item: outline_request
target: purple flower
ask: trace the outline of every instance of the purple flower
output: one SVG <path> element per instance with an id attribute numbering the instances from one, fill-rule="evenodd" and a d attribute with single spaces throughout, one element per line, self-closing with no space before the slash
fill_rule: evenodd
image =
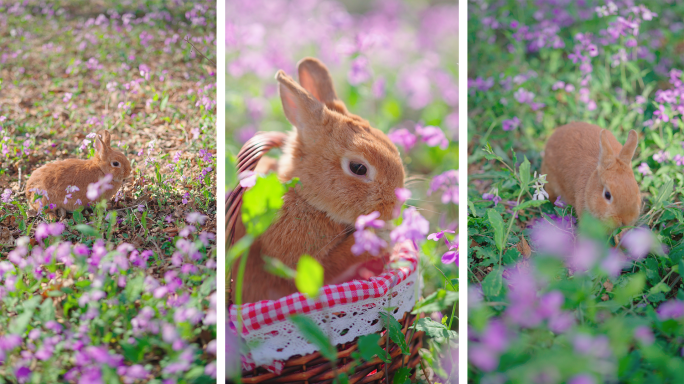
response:
<path id="1" fill-rule="evenodd" d="M 560 256 L 565 256 L 573 249 L 574 239 L 574 234 L 573 225 L 575 220 L 572 216 L 558 217 L 554 215 L 549 215 L 552 221 L 548 221 L 544 219 L 538 219 L 532 226 L 530 235 L 531 245 L 537 252 Z"/>
<path id="2" fill-rule="evenodd" d="M 581 272 L 585 272 L 591 269 L 595 264 L 600 254 L 600 246 L 593 241 L 586 239 L 580 239 L 569 256 L 568 261 L 569 266 L 576 271 Z"/>
<path id="3" fill-rule="evenodd" d="M 492 319 L 487 325 L 485 329 L 482 333 L 481 340 L 484 345 L 490 350 L 497 353 L 501 353 L 505 351 L 509 344 L 509 338 L 507 329 L 505 323 L 499 319 Z"/>
<path id="4" fill-rule="evenodd" d="M 42 240 L 47 238 L 50 234 L 49 228 L 49 224 L 45 223 L 40 223 L 36 229 L 35 234 L 35 239 L 38 241 L 42 241 Z"/>
<path id="5" fill-rule="evenodd" d="M 421 137 L 423 142 L 425 142 L 429 147 L 433 147 L 438 146 L 442 149 L 446 150 L 448 148 L 449 142 L 444 133 L 441 129 L 437 127 L 431 126 L 422 127 L 421 125 L 417 125 L 415 129 L 417 134 Z"/>
<path id="6" fill-rule="evenodd" d="M 367 252 L 374 256 L 378 256 L 381 250 L 385 249 L 387 247 L 387 243 L 376 235 L 376 234 L 368 230 L 356 230 L 354 234 L 355 243 L 351 248 L 352 253 L 357 256 L 365 252 Z"/>
<path id="7" fill-rule="evenodd" d="M 514 97 L 519 103 L 523 104 L 528 103 L 532 103 L 535 95 L 534 93 L 528 91 L 524 88 L 520 88 L 514 93 Z"/>
<path id="8" fill-rule="evenodd" d="M 52 223 L 48 225 L 48 232 L 50 236 L 57 236 L 61 235 L 64 231 L 65 230 L 65 226 L 63 223 L 59 222 L 57 223 Z"/>
<path id="9" fill-rule="evenodd" d="M 458 251 L 458 238 L 455 238 L 454 241 L 450 242 L 445 238 L 445 242 L 447 242 L 448 247 L 448 251 L 442 255 L 441 260 L 442 264 L 449 264 L 454 263 L 458 265 L 459 254 Z"/>
<path id="10" fill-rule="evenodd" d="M 547 293 L 542 296 L 539 302 L 539 306 L 537 309 L 537 313 L 544 318 L 554 317 L 561 313 L 561 308 L 563 304 L 565 299 L 563 295 L 560 291 L 552 291 Z"/>
<path id="11" fill-rule="evenodd" d="M 592 376 L 588 374 L 580 374 L 575 376 L 574 376 L 568 380 L 567 384 L 595 384 L 596 382 L 593 376 Z"/>
<path id="12" fill-rule="evenodd" d="M 560 313 L 550 318 L 548 324 L 549 330 L 557 334 L 566 332 L 568 330 L 574 325 L 575 319 L 573 313 L 567 311 L 563 311 Z"/>
<path id="13" fill-rule="evenodd" d="M 650 327 L 644 326 L 640 326 L 635 329 L 634 334 L 635 339 L 639 341 L 645 345 L 651 345 L 656 340 Z"/>
<path id="14" fill-rule="evenodd" d="M 656 162 L 661 163 L 662 163 L 670 159 L 670 155 L 669 152 L 661 150 L 657 153 L 653 155 L 653 158 Z"/>
<path id="15" fill-rule="evenodd" d="M 420 214 L 415 207 L 408 207 L 403 213 L 403 220 L 401 224 L 393 230 L 391 231 L 390 236 L 392 242 L 395 243 L 406 241 L 412 241 L 417 248 L 417 242 L 423 240 L 429 231 L 429 222 L 424 218 Z"/>
<path id="16" fill-rule="evenodd" d="M 655 239 L 651 231 L 648 229 L 641 227 L 630 229 L 622 238 L 621 243 L 625 248 L 630 257 L 635 260 L 639 260 L 643 258 L 648 254 L 652 247 Z"/>
<path id="17" fill-rule="evenodd" d="M 684 165 L 684 156 L 678 154 L 674 156 L 673 160 L 675 161 L 676 165 L 680 166 Z"/>
<path id="18" fill-rule="evenodd" d="M 411 191 L 405 188 L 398 188 L 396 189 L 395 190 L 395 195 L 398 201 L 402 204 L 408 200 L 411 196 Z"/>
<path id="19" fill-rule="evenodd" d="M 442 203 L 446 204 L 452 202 L 457 205 L 459 201 L 458 196 L 458 187 L 459 185 L 458 170 L 450 170 L 436 176 L 432 179 L 428 193 L 429 195 L 438 190 L 443 190 Z"/>
<path id="20" fill-rule="evenodd" d="M 205 223 L 208 218 L 209 217 L 198 212 L 192 212 L 187 215 L 186 219 L 190 224 L 194 224 L 196 223 L 202 225 Z"/>
<path id="21" fill-rule="evenodd" d="M 385 93 L 385 84 L 386 82 L 384 77 L 379 77 L 373 84 L 371 88 L 373 96 L 377 99 L 381 99 L 384 97 Z"/>
<path id="22" fill-rule="evenodd" d="M 498 366 L 499 362 L 499 358 L 498 354 L 492 352 L 490 349 L 483 345 L 479 344 L 475 344 L 470 346 L 468 350 L 469 360 L 472 364 L 483 371 L 488 372 L 492 371 Z"/>
<path id="23" fill-rule="evenodd" d="M 91 201 L 94 201 L 100 197 L 102 193 L 109 189 L 114 188 L 109 184 L 113 178 L 111 174 L 107 174 L 97 182 L 89 184 L 86 195 Z"/>
<path id="24" fill-rule="evenodd" d="M 678 319 L 684 317 L 684 302 L 676 299 L 672 299 L 660 305 L 657 311 L 659 319 L 663 321 L 669 319 Z"/>
<path id="25" fill-rule="evenodd" d="M 659 106 L 658 104 L 658 110 L 656 110 L 653 114 L 659 118 L 657 119 L 664 121 L 664 122 L 668 122 L 669 121 L 669 117 L 666 112 L 664 107 L 661 103 Z"/>
<path id="26" fill-rule="evenodd" d="M 402 128 L 400 129 L 391 131 L 388 136 L 393 143 L 398 146 L 402 146 L 405 151 L 409 151 L 416 143 L 417 137 L 413 134 L 406 128 Z"/>
<path id="27" fill-rule="evenodd" d="M 25 366 L 21 366 L 16 369 L 15 374 L 16 377 L 19 383 L 26 383 L 30 379 L 32 371 L 27 367 Z"/>
<path id="28" fill-rule="evenodd" d="M 560 208 L 565 208 L 567 204 L 563 201 L 560 195 L 559 195 L 554 203 L 554 205 Z"/>
<path id="29" fill-rule="evenodd" d="M 503 120 L 502 124 L 503 126 L 503 130 L 506 131 L 510 131 L 515 129 L 519 127 L 520 123 L 520 120 L 516 117 L 512 118 L 514 119 L 507 120 Z"/>
<path id="30" fill-rule="evenodd" d="M 241 172 L 238 176 L 240 185 L 244 188 L 249 188 L 253 187 L 256 183 L 257 179 L 257 175 L 255 172 L 251 171 L 243 171 L 245 172 Z"/>
<path id="31" fill-rule="evenodd" d="M 614 248 L 611 248 L 607 256 L 601 261 L 600 266 L 602 270 L 606 272 L 609 276 L 613 277 L 617 277 L 620 273 L 623 268 L 628 264 L 626 258 L 623 253 L 618 250 Z"/>
<path id="32" fill-rule="evenodd" d="M 483 199 L 493 201 L 495 207 L 496 206 L 497 206 L 500 201 L 501 203 L 502 199 L 502 198 L 497 195 L 490 193 L 484 193 L 482 196 Z"/>
<path id="33" fill-rule="evenodd" d="M 428 235 L 427 239 L 429 240 L 438 241 L 444 237 L 445 243 L 448 247 L 449 243 L 449 242 L 445 235 L 445 233 L 451 233 L 451 234 L 455 233 L 455 231 L 449 230 L 442 230 L 442 231 L 434 233 Z"/>
<path id="34" fill-rule="evenodd" d="M 22 337 L 19 335 L 9 334 L 4 335 L 6 336 L 0 336 L 0 352 L 8 352 L 13 350 L 18 347 L 22 345 Z"/>
<path id="35" fill-rule="evenodd" d="M 359 56 L 351 62 L 351 68 L 348 74 L 348 80 L 351 85 L 356 86 L 367 81 L 371 79 L 371 74 L 369 66 L 369 62 L 367 58 L 363 56 Z"/>
<path id="36" fill-rule="evenodd" d="M 3 203 L 10 203 L 12 200 L 11 196 L 12 194 L 12 190 L 8 189 L 5 189 L 3 193 L 0 196 L 0 201 L 1 199 Z"/>
<path id="37" fill-rule="evenodd" d="M 385 224 L 383 220 L 379 220 L 377 219 L 380 215 L 379 211 L 375 211 L 367 215 L 362 215 L 358 216 L 357 221 L 356 219 L 355 227 L 357 231 L 363 231 L 366 227 L 377 228 L 382 228 Z"/>
<path id="38" fill-rule="evenodd" d="M 651 174 L 651 170 L 647 163 L 643 162 L 638 166 L 637 170 L 643 175 Z"/>

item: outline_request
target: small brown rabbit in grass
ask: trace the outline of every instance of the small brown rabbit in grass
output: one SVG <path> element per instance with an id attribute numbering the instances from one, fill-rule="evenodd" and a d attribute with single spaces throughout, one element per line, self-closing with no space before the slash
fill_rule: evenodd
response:
<path id="1" fill-rule="evenodd" d="M 381 271 L 382 263 L 367 253 L 355 257 L 351 251 L 354 240 L 353 231 L 356 218 L 360 215 L 378 211 L 382 220 L 390 220 L 398 202 L 394 191 L 404 185 L 404 170 L 398 150 L 385 134 L 369 125 L 367 121 L 348 112 L 343 102 L 338 99 L 329 73 L 324 64 L 313 58 L 306 58 L 298 63 L 299 84 L 280 70 L 277 74 L 280 96 L 286 117 L 295 127 L 288 138 L 277 166 L 278 179 L 286 181 L 298 176 L 301 184 L 287 193 L 277 219 L 265 233 L 257 239 L 250 249 L 243 286 L 243 302 L 253 302 L 269 299 L 277 299 L 297 291 L 293 282 L 269 274 L 264 269 L 263 255 L 278 259 L 293 269 L 301 256 L 308 253 L 324 266 L 325 284 L 341 283 L 356 275 L 360 266 Z M 246 232 L 239 222 L 234 236 L 238 239 Z M 274 168 L 272 163 L 262 165 L 263 160 L 256 169 Z"/>
<path id="2" fill-rule="evenodd" d="M 547 175 L 546 190 L 552 203 L 559 196 L 574 207 L 579 218 L 585 211 L 614 228 L 634 224 L 640 215 L 641 205 L 640 190 L 633 173 L 631 161 L 638 143 L 638 137 L 634 129 L 630 131 L 624 146 L 620 144 L 611 132 L 591 124 L 579 122 L 574 122 L 556 129 L 547 142 L 542 163 L 541 173 Z"/>
<path id="3" fill-rule="evenodd" d="M 131 166 L 124 154 L 111 148 L 110 144 L 111 138 L 110 132 L 106 130 L 100 130 L 95 139 L 95 155 L 88 160 L 76 159 L 67 159 L 46 164 L 34 171 L 27 182 L 26 187 L 26 195 L 30 205 L 36 212 L 41 212 L 42 207 L 49 207 L 53 204 L 53 208 L 48 208 L 49 213 L 61 209 L 72 211 L 82 206 L 104 199 L 108 200 L 120 189 L 124 181 L 131 173 Z M 88 186 L 103 179 L 107 175 L 111 175 L 112 180 L 108 184 L 112 186 L 103 192 L 93 201 L 87 197 Z M 34 201 L 36 195 L 44 196 Z"/>

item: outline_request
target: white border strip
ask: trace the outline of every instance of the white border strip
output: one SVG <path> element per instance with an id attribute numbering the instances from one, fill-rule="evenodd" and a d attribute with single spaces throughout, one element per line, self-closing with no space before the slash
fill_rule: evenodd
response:
<path id="1" fill-rule="evenodd" d="M 226 6 L 225 1 L 216 1 L 217 9 L 217 35 L 216 42 L 217 70 L 216 105 L 217 117 L 216 121 L 217 141 L 217 228 L 216 234 L 217 250 L 217 345 L 217 359 L 216 363 L 217 373 L 217 383 L 225 383 L 226 320 L 225 273 L 226 275 L 225 258 L 226 251 L 225 244 L 225 181 L 226 177 L 225 160 L 225 108 L 226 60 L 225 53 L 226 31 Z"/>
<path id="2" fill-rule="evenodd" d="M 458 60 L 459 68 L 458 80 L 459 88 L 459 200 L 459 323 L 459 357 L 458 361 L 459 371 L 459 383 L 463 384 L 468 383 L 467 375 L 468 371 L 468 278 L 468 229 L 467 225 L 468 147 L 468 69 L 468 52 L 467 48 L 468 34 L 467 24 L 468 20 L 468 15 L 467 11 L 468 5 L 466 0 L 459 0 L 459 32 L 458 36 L 459 42 L 458 48 L 459 52 Z"/>

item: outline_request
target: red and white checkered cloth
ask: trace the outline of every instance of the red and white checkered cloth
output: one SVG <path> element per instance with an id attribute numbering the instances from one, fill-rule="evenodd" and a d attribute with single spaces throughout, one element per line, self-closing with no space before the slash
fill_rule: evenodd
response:
<path id="1" fill-rule="evenodd" d="M 402 266 L 367 280 L 356 280 L 336 285 L 330 285 L 324 286 L 318 298 L 310 299 L 301 293 L 295 293 L 277 300 L 268 300 L 242 305 L 243 336 L 261 328 L 284 320 L 288 317 L 295 314 L 305 314 L 327 308 L 331 308 L 339 304 L 352 304 L 359 301 L 374 298 L 380 298 L 387 294 L 391 288 L 403 281 L 415 271 L 418 263 L 418 256 L 416 251 L 408 242 L 394 248 L 393 262 L 404 262 Z M 237 323 L 238 307 L 232 304 L 230 308 L 230 319 L 234 327 Z"/>

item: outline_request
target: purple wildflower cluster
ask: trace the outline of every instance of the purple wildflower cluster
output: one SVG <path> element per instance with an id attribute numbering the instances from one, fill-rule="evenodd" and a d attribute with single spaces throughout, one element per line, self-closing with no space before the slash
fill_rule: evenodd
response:
<path id="1" fill-rule="evenodd" d="M 360 215 L 357 219 L 355 225 L 356 232 L 354 232 L 355 244 L 352 246 L 351 250 L 353 254 L 358 255 L 367 252 L 374 256 L 379 256 L 381 250 L 385 249 L 387 246 L 387 242 L 376 235 L 370 228 L 380 229 L 384 227 L 385 224 L 383 220 L 379 220 L 380 213 L 376 211 L 368 215 Z"/>
<path id="2" fill-rule="evenodd" d="M 431 181 L 428 191 L 428 195 L 438 191 L 442 191 L 442 195 L 441 200 L 443 204 L 453 203 L 454 204 L 459 204 L 459 198 L 458 194 L 459 186 L 459 175 L 458 170 L 448 170 L 434 177 Z"/>
<path id="3" fill-rule="evenodd" d="M 122 243 L 115 248 L 100 239 L 90 246 L 62 240 L 66 229 L 63 223 L 39 224 L 35 232 L 36 245 L 31 246 L 28 236 L 20 238 L 15 249 L 8 254 L 7 261 L 0 261 L 0 298 L 7 300 L 18 294 L 17 283 L 30 284 L 41 282 L 74 290 L 76 308 L 66 313 L 67 317 L 58 321 L 35 318 L 29 322 L 30 328 L 0 335 L 0 360 L 8 367 L 15 367 L 16 379 L 30 378 L 38 363 L 51 361 L 58 354 L 71 356 L 72 366 L 64 375 L 65 380 L 102 382 L 105 367 L 113 368 L 125 383 L 152 378 L 150 370 L 138 364 L 131 364 L 111 346 L 100 342 L 95 329 L 88 325 L 95 319 L 104 315 L 108 307 L 133 305 L 120 300 L 125 296 L 130 300 L 140 300 L 140 310 L 134 306 L 128 309 L 136 313 L 129 322 L 118 324 L 123 329 L 117 337 L 125 348 L 133 348 L 151 338 L 172 357 L 162 370 L 171 377 L 178 377 L 190 369 L 190 362 L 199 351 L 193 341 L 179 327 L 179 323 L 198 328 L 216 327 L 215 280 L 211 279 L 199 286 L 196 277 L 216 269 L 215 257 L 207 257 L 207 252 L 215 238 L 213 234 L 198 231 L 192 224 L 202 224 L 207 217 L 196 212 L 188 215 L 186 231 L 181 231 L 172 260 L 161 282 L 147 272 L 151 258 L 156 257 L 154 252 L 149 250 L 140 251 L 130 244 Z M 201 301 L 208 301 L 213 307 L 207 313 Z M 69 269 L 79 271 L 67 276 L 64 272 Z M 207 370 L 207 375 L 215 376 L 215 370 Z"/>
<path id="4" fill-rule="evenodd" d="M 434 147 L 438 146 L 444 150 L 448 148 L 449 142 L 444 133 L 439 127 L 431 126 L 427 126 L 423 127 L 420 123 L 415 126 L 415 134 L 405 128 L 401 128 L 393 130 L 388 133 L 388 136 L 392 142 L 401 147 L 408 152 L 414 147 L 419 137 L 428 147 Z"/>
<path id="5" fill-rule="evenodd" d="M 422 109 L 437 100 L 443 100 L 451 111 L 444 124 L 452 138 L 457 134 L 458 87 L 454 69 L 447 68 L 440 56 L 453 54 L 453 37 L 458 31 L 458 7 L 454 5 L 437 5 L 418 9 L 413 5 L 394 2 L 376 4 L 361 16 L 350 13 L 342 3 L 315 0 L 306 6 L 306 12 L 289 13 L 289 1 L 233 1 L 227 7 L 226 42 L 228 61 L 228 75 L 237 81 L 251 74 L 263 80 L 264 86 L 254 94 L 244 95 L 245 100 L 276 97 L 276 89 L 271 80 L 277 70 L 282 69 L 289 73 L 296 73 L 295 63 L 314 48 L 315 56 L 332 67 L 340 65 L 349 85 L 361 89 L 374 99 L 382 101 L 390 95 L 401 98 L 410 109 Z M 245 121 L 235 132 L 235 139 L 242 143 L 254 133 L 254 128 L 270 116 L 265 113 L 255 115 L 248 103 L 246 107 L 251 121 Z M 405 27 L 414 16 L 420 20 L 415 29 Z M 396 74 L 396 78 L 387 78 L 383 73 Z M 407 50 L 407 42 L 414 48 Z"/>

